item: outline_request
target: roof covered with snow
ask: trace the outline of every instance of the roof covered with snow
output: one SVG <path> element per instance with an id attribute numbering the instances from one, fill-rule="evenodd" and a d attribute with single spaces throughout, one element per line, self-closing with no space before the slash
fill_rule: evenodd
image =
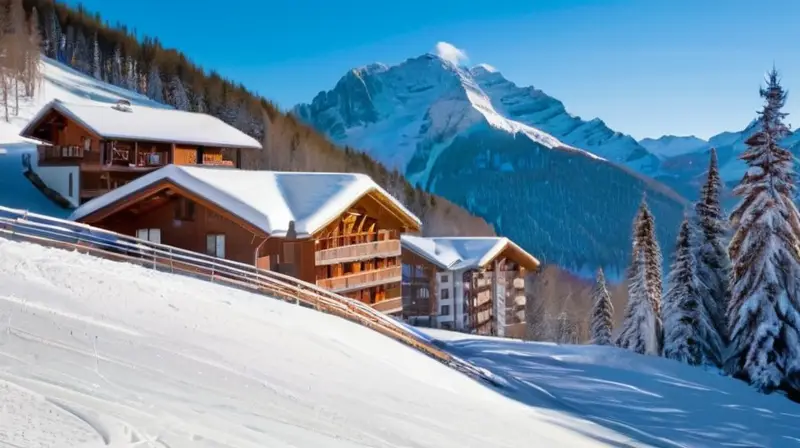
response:
<path id="1" fill-rule="evenodd" d="M 253 138 L 217 118 L 210 115 L 165 108 L 156 108 L 139 105 L 126 106 L 127 111 L 116 108 L 115 104 L 98 102 L 82 104 L 63 102 L 57 99 L 46 104 L 19 134 L 25 136 L 30 134 L 44 117 L 52 110 L 56 110 L 97 135 L 107 139 L 124 139 L 154 141 L 235 148 L 262 149 L 261 144 Z"/>
<path id="2" fill-rule="evenodd" d="M 193 166 L 168 165 L 94 199 L 77 208 L 69 218 L 73 220 L 80 220 L 144 189 L 163 181 L 169 181 L 177 186 L 203 198 L 272 236 L 285 236 L 293 220 L 297 237 L 307 237 L 318 231 L 340 215 L 366 194 L 376 193 L 389 203 L 401 221 L 409 223 L 412 228 L 421 226 L 420 220 L 377 184 L 368 175 L 353 173 L 312 173 L 240 170 Z"/>
<path id="3" fill-rule="evenodd" d="M 505 237 L 423 237 L 408 235 L 402 235 L 402 242 L 403 248 L 410 250 L 441 268 L 450 270 L 473 269 L 483 267 L 489 263 L 505 250 L 510 248 L 519 255 L 514 259 L 528 269 L 532 269 L 539 265 L 538 260 Z"/>

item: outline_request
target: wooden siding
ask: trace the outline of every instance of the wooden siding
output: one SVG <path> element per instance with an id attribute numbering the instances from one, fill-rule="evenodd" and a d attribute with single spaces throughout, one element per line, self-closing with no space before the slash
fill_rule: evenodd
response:
<path id="1" fill-rule="evenodd" d="M 176 145 L 174 149 L 173 156 L 173 163 L 177 165 L 193 165 L 197 164 L 197 147 L 184 147 Z"/>
<path id="2" fill-rule="evenodd" d="M 134 213 L 132 208 L 110 216 L 93 225 L 133 236 L 136 236 L 137 229 L 160 229 L 162 243 L 201 253 L 207 253 L 207 234 L 225 234 L 225 258 L 243 263 L 254 264 L 256 250 L 266 237 L 262 235 L 255 235 L 240 225 L 202 204 L 194 203 L 194 214 L 191 220 L 176 219 L 177 202 L 184 200 L 181 196 L 175 195 L 170 198 L 161 200 L 160 204 L 142 213 Z"/>

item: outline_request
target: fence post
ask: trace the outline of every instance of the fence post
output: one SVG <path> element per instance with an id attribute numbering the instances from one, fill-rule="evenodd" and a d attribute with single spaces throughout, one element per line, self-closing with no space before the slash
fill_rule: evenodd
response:
<path id="1" fill-rule="evenodd" d="M 174 260 L 172 247 L 170 247 L 169 250 L 170 269 L 170 273 L 174 273 Z"/>

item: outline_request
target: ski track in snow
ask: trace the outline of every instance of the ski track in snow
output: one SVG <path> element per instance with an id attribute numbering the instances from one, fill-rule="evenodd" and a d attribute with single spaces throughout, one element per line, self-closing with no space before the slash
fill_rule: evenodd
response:
<path id="1" fill-rule="evenodd" d="M 559 410 L 531 407 L 503 395 L 389 338 L 341 319 L 251 293 L 70 252 L 0 239 L 0 388 L 3 406 L 0 410 L 0 446 L 91 448 L 272 447 L 390 448 L 564 446 L 627 446 L 629 437 Z"/>

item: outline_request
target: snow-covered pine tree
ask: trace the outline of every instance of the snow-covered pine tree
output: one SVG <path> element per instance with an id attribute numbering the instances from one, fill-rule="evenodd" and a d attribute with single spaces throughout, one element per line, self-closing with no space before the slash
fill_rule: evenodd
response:
<path id="1" fill-rule="evenodd" d="M 650 210 L 646 202 L 646 198 L 643 198 L 639 212 L 639 216 L 634 243 L 645 250 L 645 260 L 648 288 L 654 301 L 653 306 L 658 315 L 662 295 L 663 283 L 662 277 L 663 259 L 661 251 L 655 233 L 655 225 L 654 216 Z"/>
<path id="2" fill-rule="evenodd" d="M 102 80 L 102 66 L 101 55 L 97 33 L 95 32 L 92 42 L 92 50 L 91 67 L 91 71 L 92 75 L 95 79 Z"/>
<path id="3" fill-rule="evenodd" d="M 746 141 L 747 149 L 739 156 L 750 167 L 733 193 L 742 199 L 731 214 L 731 225 L 734 232 L 729 248 L 733 271 L 731 300 L 728 312 L 731 340 L 725 367 L 734 376 L 748 381 L 761 391 L 768 392 L 781 388 L 796 394 L 800 389 L 800 278 L 800 217 L 792 200 L 794 189 L 793 157 L 790 152 L 779 146 L 779 142 L 789 131 L 783 120 L 787 114 L 781 111 L 785 103 L 786 93 L 780 83 L 777 71 L 773 68 L 766 78 L 767 85 L 759 90 L 765 106 L 759 113 L 760 130 Z"/>
<path id="4" fill-rule="evenodd" d="M 724 353 L 727 343 L 727 324 L 725 314 L 730 298 L 730 281 L 731 267 L 726 245 L 726 223 L 720 203 L 722 184 L 719 174 L 716 150 L 711 148 L 709 167 L 706 180 L 702 188 L 700 199 L 695 205 L 695 213 L 693 224 L 696 228 L 693 249 L 696 266 L 696 274 L 703 287 L 699 291 L 701 302 L 698 311 L 703 321 L 709 322 L 711 326 L 702 326 L 700 336 L 704 362 L 718 366 L 722 365 Z"/>
<path id="5" fill-rule="evenodd" d="M 71 25 L 69 25 L 66 32 L 65 37 L 66 35 L 64 58 L 67 64 L 72 64 L 73 62 L 75 48 L 76 38 L 75 28 Z"/>
<path id="6" fill-rule="evenodd" d="M 661 262 L 661 252 L 655 239 L 654 226 L 654 220 L 644 199 L 640 206 L 634 225 L 633 258 L 628 274 L 628 299 L 622 329 L 617 339 L 617 345 L 639 353 L 653 355 L 660 355 L 663 336 L 660 309 L 661 278 L 660 266 Z M 658 267 L 658 272 L 653 272 L 654 267 Z M 652 284 L 657 281 L 657 285 Z"/>
<path id="7" fill-rule="evenodd" d="M 91 74 L 92 67 L 91 60 L 91 54 L 88 40 L 82 31 L 78 31 L 73 56 L 72 66 L 79 71 L 88 75 Z"/>
<path id="8" fill-rule="evenodd" d="M 177 109 L 186 111 L 190 110 L 191 106 L 187 92 L 182 80 L 176 75 L 171 78 L 169 87 L 170 93 L 170 103 Z"/>
<path id="9" fill-rule="evenodd" d="M 47 56 L 57 60 L 58 57 L 58 52 L 59 46 L 58 44 L 61 40 L 61 29 L 55 8 L 51 8 L 48 13 L 48 25 L 46 28 L 46 38 L 45 47 Z"/>
<path id="10" fill-rule="evenodd" d="M 664 330 L 664 346 L 663 353 L 665 357 L 693 365 L 704 363 L 704 358 L 701 348 L 701 328 L 710 323 L 701 321 L 703 317 L 700 308 L 701 297 L 699 292 L 702 287 L 696 276 L 696 267 L 693 253 L 691 227 L 688 219 L 684 219 L 681 225 L 671 268 L 667 278 L 667 289 L 663 299 L 662 308 L 662 315 Z"/>
<path id="11" fill-rule="evenodd" d="M 592 291 L 592 295 L 591 326 L 590 331 L 591 343 L 598 345 L 611 345 L 612 341 L 613 311 L 613 305 L 611 301 L 611 297 L 608 291 L 603 270 L 600 267 L 597 271 L 595 285 Z"/>
<path id="12" fill-rule="evenodd" d="M 156 65 L 152 65 L 148 74 L 147 81 L 147 96 L 153 100 L 160 103 L 164 103 L 164 89 L 160 73 L 158 68 Z"/>
<path id="13" fill-rule="evenodd" d="M 121 47 L 117 45 L 114 50 L 112 57 L 111 66 L 111 84 L 118 86 L 124 86 L 123 71 L 123 59 Z"/>
<path id="14" fill-rule="evenodd" d="M 137 63 L 135 59 L 129 55 L 125 58 L 124 87 L 131 91 L 137 92 L 138 90 L 139 79 Z"/>
<path id="15" fill-rule="evenodd" d="M 207 109 L 205 97 L 202 92 L 194 93 L 193 110 L 194 112 L 203 113 L 207 113 Z"/>

